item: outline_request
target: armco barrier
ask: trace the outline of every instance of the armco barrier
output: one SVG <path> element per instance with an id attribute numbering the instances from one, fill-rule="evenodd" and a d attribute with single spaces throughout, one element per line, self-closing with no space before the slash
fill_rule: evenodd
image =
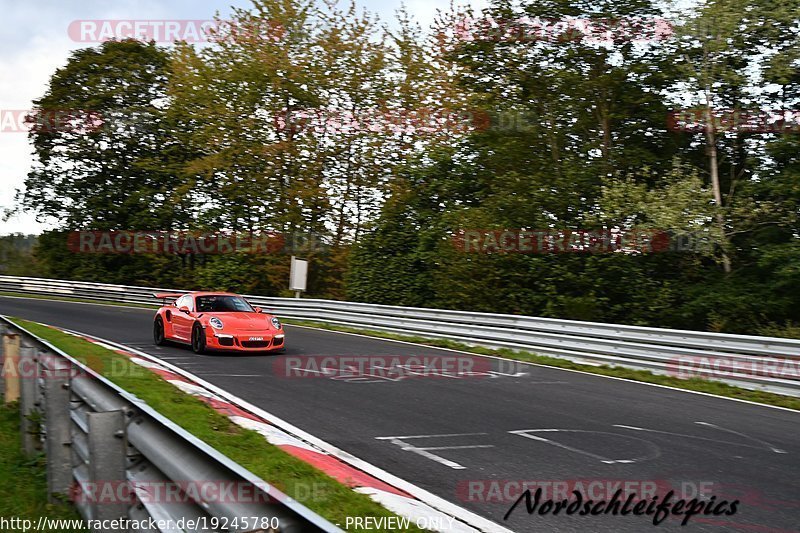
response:
<path id="1" fill-rule="evenodd" d="M 449 339 L 472 345 L 520 350 L 592 364 L 603 364 L 647 370 L 662 374 L 694 375 L 746 388 L 800 397 L 800 340 L 667 329 L 510 315 L 381 305 L 314 299 L 302 299 L 247 296 L 248 300 L 266 311 L 283 317 L 433 338 Z M 182 292 L 177 290 L 22 277 L 0 276 L 0 291 L 51 296 L 64 296 L 122 303 L 153 305 L 153 291 Z"/>
<path id="2" fill-rule="evenodd" d="M 120 388 L 52 345 L 0 315 L 0 329 L 5 340 L 4 359 L 4 399 L 10 400 L 8 387 L 19 390 L 23 447 L 29 454 L 42 449 L 46 454 L 48 492 L 52 498 L 67 497 L 75 503 L 86 521 L 130 520 L 122 524 L 141 524 L 150 519 L 171 526 L 168 531 L 308 532 L 341 530 L 159 414 L 138 398 Z M 186 525 L 191 519 L 196 525 L 188 530 Z M 123 525 L 114 531 L 129 531 Z"/>

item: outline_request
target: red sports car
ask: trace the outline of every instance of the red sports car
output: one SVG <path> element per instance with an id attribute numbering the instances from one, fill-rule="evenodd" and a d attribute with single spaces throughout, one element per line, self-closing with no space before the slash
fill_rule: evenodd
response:
<path id="1" fill-rule="evenodd" d="M 210 350 L 219 350 L 243 352 L 283 352 L 285 333 L 282 325 L 276 317 L 262 312 L 260 308 L 251 306 L 241 295 L 218 292 L 193 292 L 188 294 L 155 293 L 154 297 L 164 300 L 163 306 L 158 310 L 154 319 L 154 343 L 160 346 L 169 340 L 189 344 L 195 353 L 203 353 Z M 175 300 L 168 305 L 167 300 Z"/>

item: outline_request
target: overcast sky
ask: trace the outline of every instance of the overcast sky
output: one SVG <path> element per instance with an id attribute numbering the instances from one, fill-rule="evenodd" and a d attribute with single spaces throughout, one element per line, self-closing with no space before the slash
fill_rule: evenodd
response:
<path id="1" fill-rule="evenodd" d="M 68 29 L 73 21 L 88 20 L 198 20 L 211 19 L 217 11 L 224 19 L 230 12 L 230 6 L 245 7 L 252 5 L 250 0 L 26 0 L 0 0 L 0 8 L 4 22 L 0 40 L 0 113 L 7 118 L 9 111 L 31 109 L 32 101 L 44 94 L 49 77 L 56 69 L 65 65 L 70 51 L 97 44 L 78 42 L 71 39 Z M 10 128 L 0 128 L 0 210 L 12 206 L 15 190 L 21 187 L 32 160 L 32 152 L 24 132 L 6 131 Z M 432 19 L 437 8 L 447 9 L 450 0 L 357 0 L 358 4 L 378 13 L 383 21 L 390 21 L 395 10 L 404 3 L 421 23 L 426 24 Z M 31 215 L 18 215 L 7 221 L 0 220 L 0 235 L 16 232 L 39 233 L 47 226 L 37 223 Z M 486 0 L 461 0 L 459 4 L 486 5 Z"/>

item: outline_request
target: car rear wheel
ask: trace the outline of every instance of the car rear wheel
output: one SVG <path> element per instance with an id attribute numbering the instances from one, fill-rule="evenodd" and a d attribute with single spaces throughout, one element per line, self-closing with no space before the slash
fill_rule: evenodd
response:
<path id="1" fill-rule="evenodd" d="M 195 324 L 192 331 L 192 338 L 191 346 L 194 353 L 201 354 L 205 353 L 206 347 L 206 343 L 205 334 L 202 328 L 199 324 Z"/>
<path id="2" fill-rule="evenodd" d="M 153 332 L 154 344 L 161 346 L 165 344 L 164 324 L 162 320 L 159 316 L 154 322 Z"/>

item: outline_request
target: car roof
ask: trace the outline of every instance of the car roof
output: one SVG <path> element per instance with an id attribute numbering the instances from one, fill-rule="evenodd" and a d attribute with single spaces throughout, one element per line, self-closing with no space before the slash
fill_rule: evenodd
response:
<path id="1" fill-rule="evenodd" d="M 214 292 L 209 291 L 205 292 L 193 292 L 188 294 L 196 297 L 199 296 L 241 296 L 238 294 L 226 292 Z"/>

